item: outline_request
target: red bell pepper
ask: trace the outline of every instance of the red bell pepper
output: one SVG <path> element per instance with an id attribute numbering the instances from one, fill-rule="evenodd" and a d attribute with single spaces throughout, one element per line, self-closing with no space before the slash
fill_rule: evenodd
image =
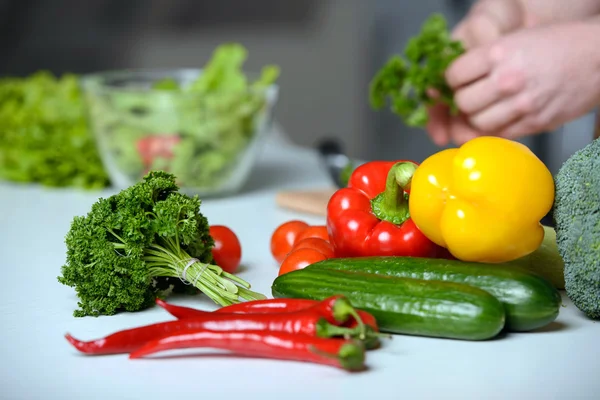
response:
<path id="1" fill-rule="evenodd" d="M 358 166 L 351 175 L 347 187 L 337 190 L 330 198 L 327 209 L 327 226 L 331 243 L 334 248 L 336 257 L 388 256 L 437 257 L 441 248 L 428 239 L 416 226 L 409 215 L 408 198 L 412 176 L 418 165 L 411 161 L 373 161 Z"/>

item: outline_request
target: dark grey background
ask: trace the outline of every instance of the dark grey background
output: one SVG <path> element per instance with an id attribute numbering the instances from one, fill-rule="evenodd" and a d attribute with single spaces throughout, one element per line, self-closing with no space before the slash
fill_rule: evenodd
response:
<path id="1" fill-rule="evenodd" d="M 257 69 L 266 63 L 278 63 L 282 68 L 280 101 L 276 110 L 276 118 L 293 142 L 309 146 L 326 135 L 339 138 L 351 156 L 363 159 L 384 158 L 409 158 L 419 161 L 438 150 L 421 130 L 408 128 L 387 111 L 374 112 L 368 107 L 368 82 L 389 56 L 402 50 L 408 38 L 415 33 L 431 12 L 443 12 L 452 26 L 465 14 L 471 4 L 469 0 L 161 0 L 0 0 L 0 75 L 25 75 L 43 68 L 56 73 L 71 72 L 82 73 L 105 69 L 137 67 L 198 67 L 207 60 L 213 48 L 224 41 L 239 41 L 249 49 L 248 69 Z M 555 132 L 523 140 L 555 171 L 570 154 L 592 139 L 592 114 Z"/>

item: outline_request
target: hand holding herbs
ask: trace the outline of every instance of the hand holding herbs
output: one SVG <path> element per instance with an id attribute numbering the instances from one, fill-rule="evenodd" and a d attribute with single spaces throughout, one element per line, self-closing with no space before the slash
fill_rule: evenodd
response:
<path id="1" fill-rule="evenodd" d="M 212 248 L 215 242 L 210 235 L 208 221 L 200 212 L 201 202 L 197 196 L 191 197 L 179 192 L 174 175 L 161 171 L 152 171 L 140 182 L 112 196 L 98 200 L 87 215 L 75 217 L 66 236 L 67 258 L 58 282 L 75 288 L 80 301 L 74 315 L 79 317 L 84 316 L 112 315 L 120 311 L 137 311 L 153 306 L 156 298 L 172 291 L 192 294 L 201 291 L 219 305 L 235 304 L 242 299 L 252 300 L 266 297 L 250 290 L 250 284 L 213 264 Z"/>
<path id="2" fill-rule="evenodd" d="M 449 106 L 452 112 L 456 112 L 453 94 L 444 77 L 445 70 L 454 60 L 464 52 L 462 43 L 452 39 L 448 30 L 446 21 L 442 15 L 434 14 L 423 24 L 420 34 L 410 39 L 405 49 L 404 58 L 399 55 L 393 56 L 374 77 L 371 83 L 369 97 L 371 106 L 375 109 L 381 109 L 389 103 L 392 112 L 400 116 L 408 126 L 419 127 L 424 127 L 428 121 L 427 107 L 437 103 L 443 103 Z M 437 93 L 435 98 L 428 93 L 431 89 Z"/>

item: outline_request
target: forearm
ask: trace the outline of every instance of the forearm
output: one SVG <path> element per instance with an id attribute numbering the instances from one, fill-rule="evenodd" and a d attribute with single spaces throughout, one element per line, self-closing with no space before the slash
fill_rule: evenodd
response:
<path id="1" fill-rule="evenodd" d="M 535 25 L 569 21 L 588 18 L 595 15 L 600 14 L 600 0 L 519 0 L 523 8 L 524 14 L 523 22 L 525 26 L 531 26 Z"/>

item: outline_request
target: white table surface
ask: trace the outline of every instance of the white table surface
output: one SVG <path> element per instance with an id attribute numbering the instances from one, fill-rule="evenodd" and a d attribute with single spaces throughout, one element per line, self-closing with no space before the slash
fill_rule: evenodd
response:
<path id="1" fill-rule="evenodd" d="M 396 335 L 381 348 L 367 354 L 368 371 L 352 374 L 334 368 L 304 363 L 218 356 L 213 353 L 202 357 L 194 350 L 186 357 L 128 360 L 126 355 L 91 357 L 79 354 L 62 336 L 67 332 L 87 341 L 115 331 L 173 318 L 157 307 L 142 312 L 103 317 L 75 318 L 76 298 L 73 290 L 56 282 L 65 254 L 64 238 L 73 216 L 84 214 L 98 197 L 109 195 L 110 191 L 85 192 L 73 190 L 55 190 L 4 183 L 0 185 L 0 262 L 3 280 L 0 308 L 0 398 L 13 400 L 62 399 L 226 399 L 367 399 L 376 397 L 387 399 L 600 399 L 600 325 L 583 317 L 567 299 L 556 322 L 537 332 L 512 334 L 493 341 L 471 342 Z M 274 140 L 265 148 L 245 190 L 238 196 L 220 200 L 204 200 L 201 210 L 211 224 L 226 224 L 236 231 L 242 243 L 244 269 L 239 275 L 253 284 L 254 289 L 270 296 L 270 286 L 277 273 L 277 266 L 269 251 L 269 239 L 274 228 L 288 219 L 302 218 L 311 223 L 325 223 L 320 219 L 275 208 L 275 194 L 279 189 L 325 187 L 328 181 L 313 152 Z M 190 298 L 174 298 L 172 302 L 211 310 L 217 307 L 201 296 Z"/>

